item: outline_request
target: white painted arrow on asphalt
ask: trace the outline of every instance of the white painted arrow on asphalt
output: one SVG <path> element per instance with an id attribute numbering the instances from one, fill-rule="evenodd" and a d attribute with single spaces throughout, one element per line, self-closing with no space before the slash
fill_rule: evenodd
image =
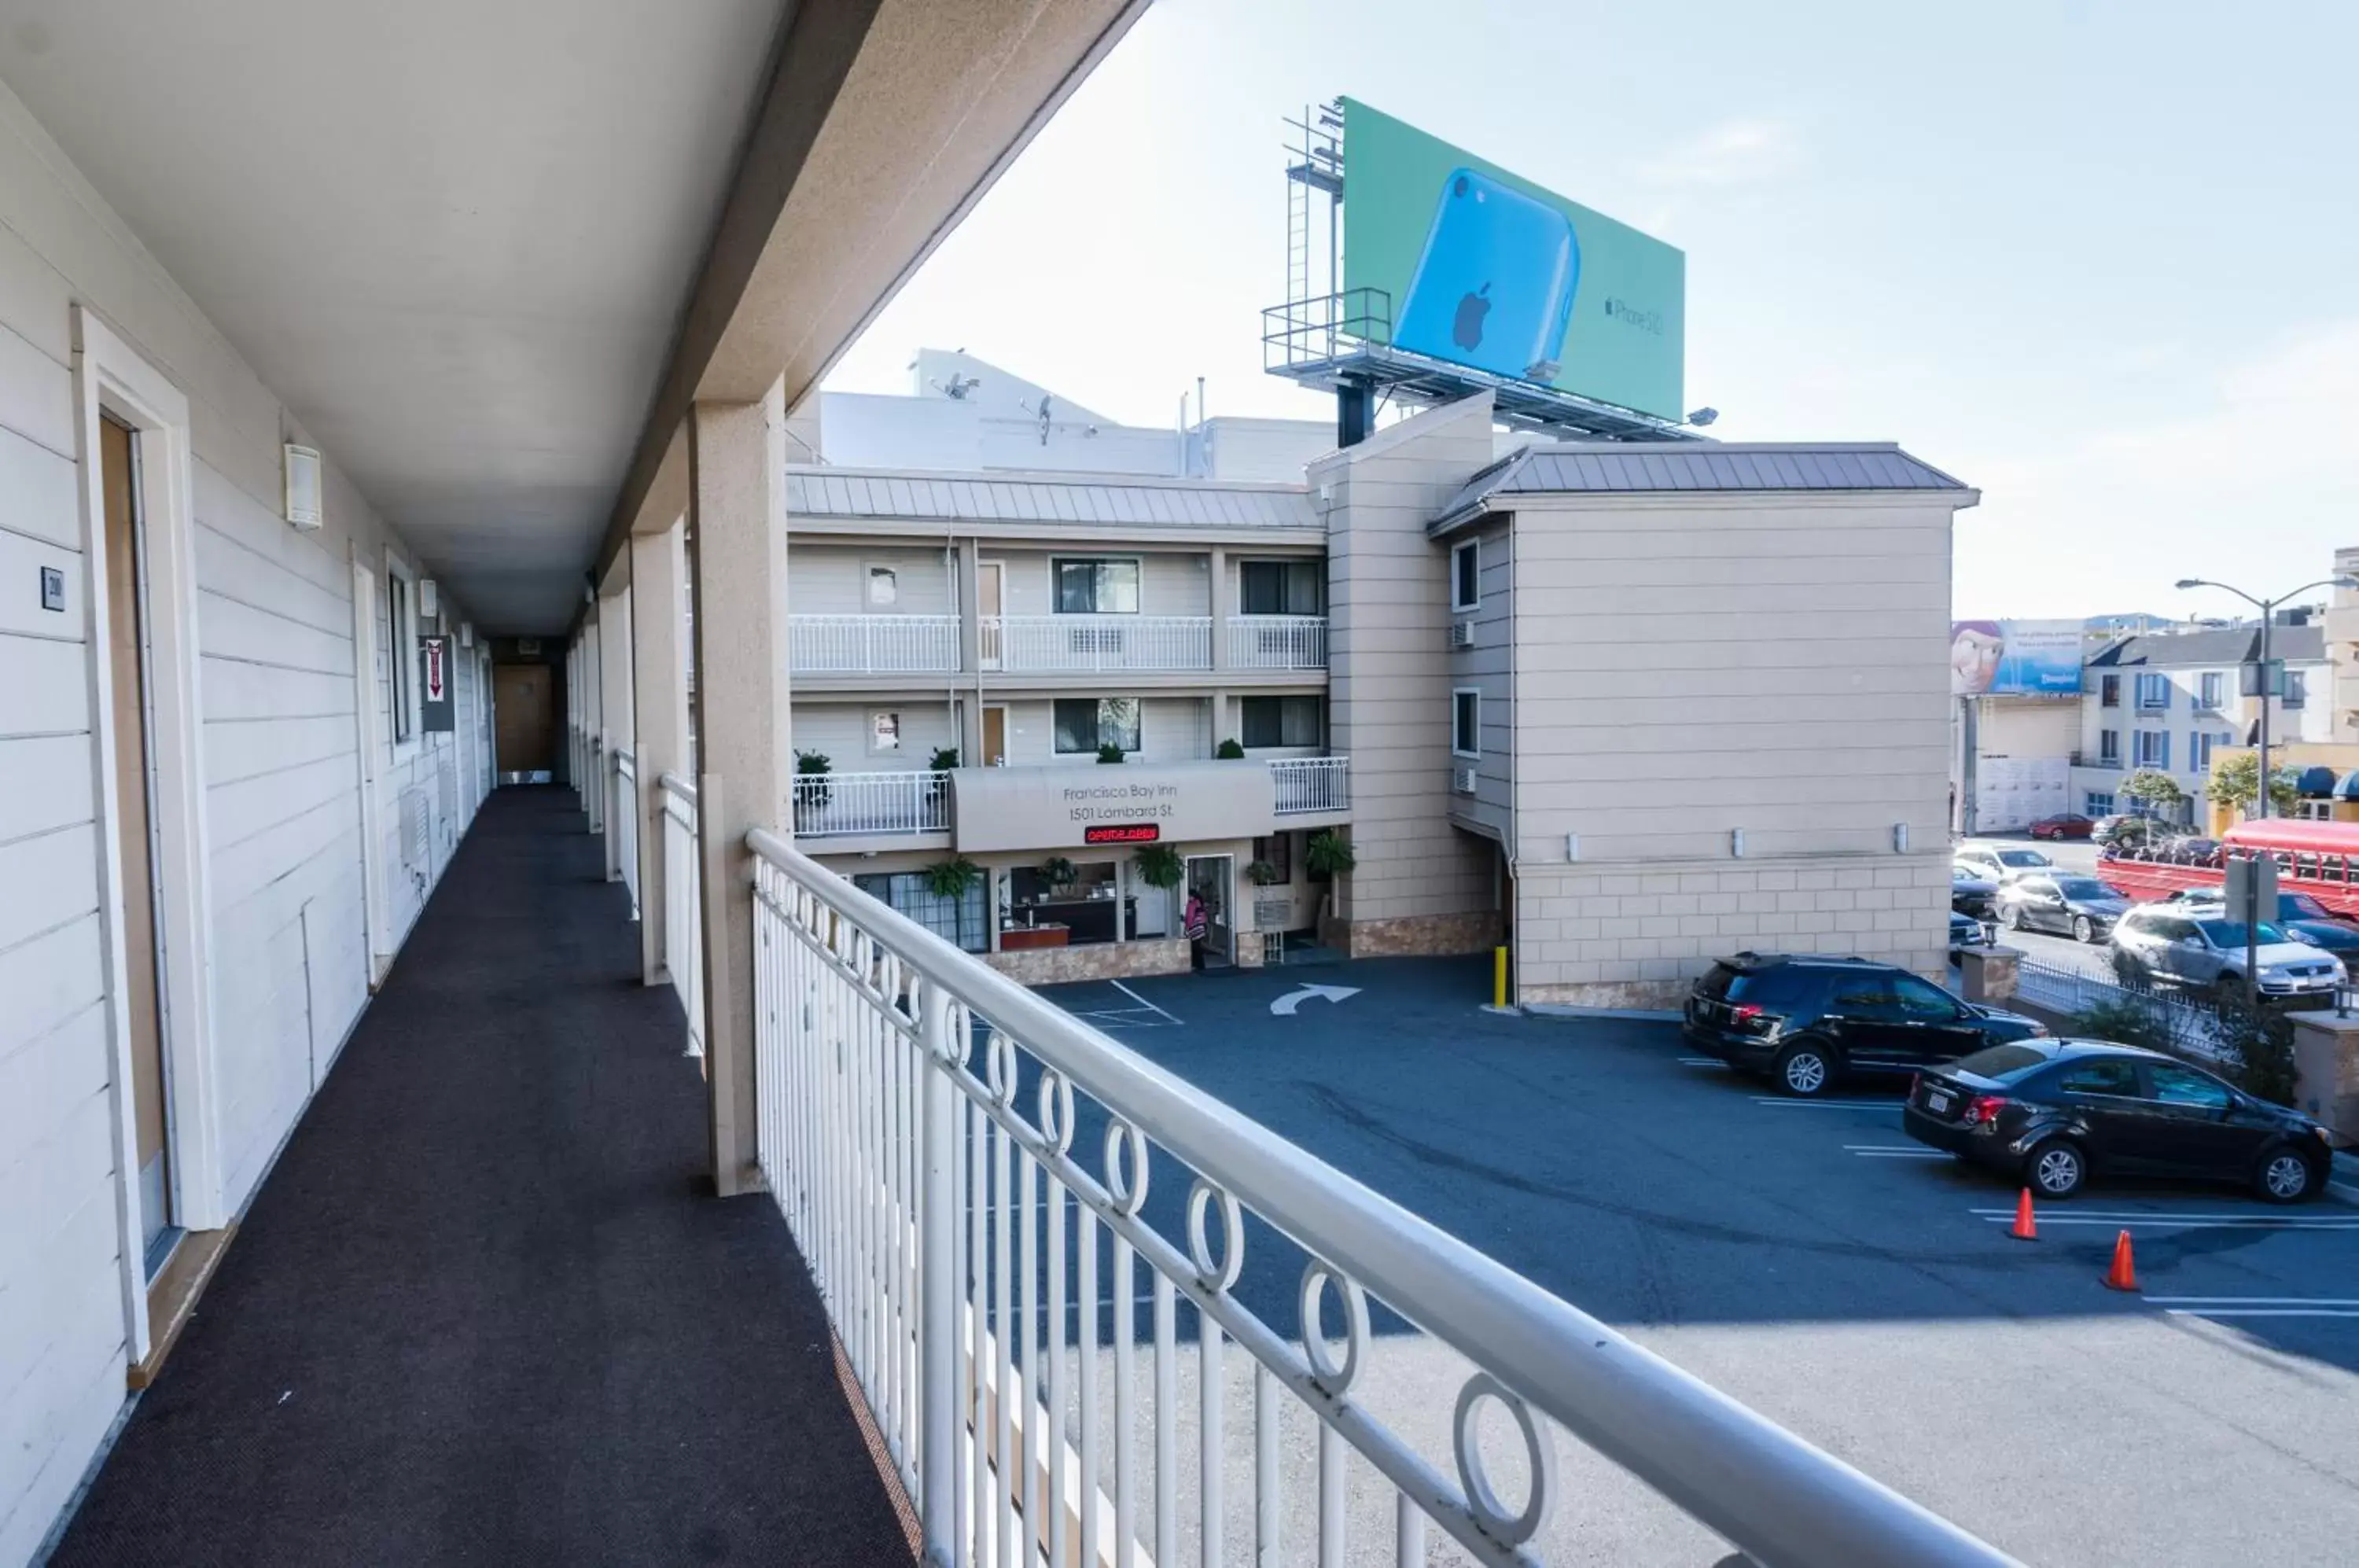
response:
<path id="1" fill-rule="evenodd" d="M 1273 1000 L 1269 1009 L 1273 1015 L 1289 1017 L 1296 1016 L 1299 1006 L 1305 1000 L 1321 998 L 1337 1003 L 1358 994 L 1360 988 L 1310 984 Z"/>

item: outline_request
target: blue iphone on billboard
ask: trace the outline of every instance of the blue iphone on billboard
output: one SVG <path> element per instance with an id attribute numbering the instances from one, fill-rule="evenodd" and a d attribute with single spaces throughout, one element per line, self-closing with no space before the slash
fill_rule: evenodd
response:
<path id="1" fill-rule="evenodd" d="M 1445 178 L 1393 340 L 1397 347 L 1516 378 L 1549 382 L 1558 376 L 1580 270 L 1580 252 L 1572 226 L 1565 213 L 1462 166 Z"/>

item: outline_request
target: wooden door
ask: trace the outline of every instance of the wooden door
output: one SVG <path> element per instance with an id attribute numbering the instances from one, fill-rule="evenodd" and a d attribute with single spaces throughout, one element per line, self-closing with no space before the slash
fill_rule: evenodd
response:
<path id="1" fill-rule="evenodd" d="M 549 665 L 537 664 L 495 664 L 494 699 L 497 768 L 502 775 L 554 770 L 554 749 L 553 676 Z"/>
<path id="2" fill-rule="evenodd" d="M 160 1023 L 160 967 L 158 956 L 148 675 L 145 652 L 147 618 L 137 495 L 136 435 L 113 419 L 101 418 L 100 452 L 110 612 L 110 660 L 124 945 L 136 1170 L 148 1272 L 153 1273 L 173 1229 L 166 1067 Z"/>
<path id="3" fill-rule="evenodd" d="M 1002 563 L 995 561 L 978 562 L 977 611 L 978 618 L 978 661 L 983 670 L 995 670 L 1003 667 L 1004 572 Z"/>
<path id="4" fill-rule="evenodd" d="M 1006 730 L 1007 710 L 1005 706 L 985 706 L 982 712 L 982 766 L 1006 767 Z"/>

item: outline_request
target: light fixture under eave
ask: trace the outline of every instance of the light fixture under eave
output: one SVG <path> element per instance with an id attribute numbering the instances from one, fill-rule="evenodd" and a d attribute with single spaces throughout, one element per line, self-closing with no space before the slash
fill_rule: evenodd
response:
<path id="1" fill-rule="evenodd" d="M 284 492 L 284 515 L 288 523 L 303 531 L 316 531 L 324 526 L 322 457 L 317 450 L 293 443 L 286 443 L 283 448 Z"/>

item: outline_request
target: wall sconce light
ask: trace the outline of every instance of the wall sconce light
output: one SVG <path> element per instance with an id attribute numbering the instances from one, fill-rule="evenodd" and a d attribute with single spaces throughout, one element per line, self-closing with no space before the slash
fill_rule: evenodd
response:
<path id="1" fill-rule="evenodd" d="M 1745 853 L 1745 833 L 1744 828 L 1733 828 L 1730 833 L 1730 851 L 1733 857 L 1743 858 Z"/>
<path id="2" fill-rule="evenodd" d="M 1568 862 L 1577 862 L 1580 858 L 1580 842 L 1578 833 L 1568 833 L 1566 837 L 1566 858 Z"/>
<path id="3" fill-rule="evenodd" d="M 1893 848 L 1896 853 L 1904 854 L 1908 853 L 1909 846 L 1908 825 L 1904 822 L 1894 823 L 1892 827 L 1892 839 Z"/>

